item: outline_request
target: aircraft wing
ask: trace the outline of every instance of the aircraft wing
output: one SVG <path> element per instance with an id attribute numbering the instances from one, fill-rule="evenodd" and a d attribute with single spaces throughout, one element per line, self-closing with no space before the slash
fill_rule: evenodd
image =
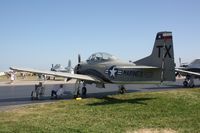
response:
<path id="1" fill-rule="evenodd" d="M 148 66 L 139 66 L 135 65 L 137 66 L 115 66 L 118 68 L 122 68 L 122 69 L 126 68 L 135 69 L 158 69 L 158 67 Z"/>
<path id="2" fill-rule="evenodd" d="M 178 69 L 176 69 L 174 70 L 181 73 L 188 74 L 198 76 L 200 76 L 200 73 L 190 71 Z"/>
<path id="3" fill-rule="evenodd" d="M 60 77 L 69 78 L 82 80 L 96 82 L 100 82 L 100 80 L 99 80 L 94 77 L 88 75 L 76 74 L 67 73 L 61 72 L 47 71 L 32 69 L 26 68 L 22 68 L 10 67 L 11 70 L 22 72 L 27 72 L 41 74 L 51 75 Z"/>

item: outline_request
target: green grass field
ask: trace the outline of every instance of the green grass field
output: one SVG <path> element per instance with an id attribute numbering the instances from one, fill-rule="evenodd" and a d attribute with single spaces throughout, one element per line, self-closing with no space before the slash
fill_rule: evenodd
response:
<path id="1" fill-rule="evenodd" d="M 141 132 L 145 131 L 150 132 L 181 132 L 195 133 L 200 132 L 200 89 L 185 89 L 181 90 L 177 90 L 160 92 L 136 93 L 131 93 L 123 95 L 108 96 L 101 99 L 91 98 L 78 101 L 74 100 L 64 100 L 53 103 L 36 105 L 31 105 L 14 109 L 8 111 L 0 112 L 0 132 L 17 133 L 31 133 L 40 132 L 55 133 L 70 132 L 68 133 L 77 132 L 93 132 L 91 133 L 101 132 L 105 133 L 116 132 L 120 133 L 123 132 L 131 133 L 136 131 Z"/>

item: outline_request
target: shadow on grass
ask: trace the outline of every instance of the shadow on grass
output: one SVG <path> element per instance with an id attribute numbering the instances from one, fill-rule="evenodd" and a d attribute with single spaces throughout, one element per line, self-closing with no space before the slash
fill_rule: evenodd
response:
<path id="1" fill-rule="evenodd" d="M 127 99 L 120 99 L 109 97 L 105 97 L 100 99 L 104 100 L 103 101 L 103 102 L 88 104 L 90 106 L 98 106 L 103 105 L 118 104 L 126 103 L 135 104 L 146 105 L 148 104 L 144 101 L 154 100 L 157 98 L 141 98 Z"/>

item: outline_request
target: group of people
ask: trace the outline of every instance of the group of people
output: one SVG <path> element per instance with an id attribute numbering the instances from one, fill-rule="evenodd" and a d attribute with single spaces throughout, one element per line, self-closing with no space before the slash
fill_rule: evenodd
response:
<path id="1" fill-rule="evenodd" d="M 34 100 L 36 99 L 37 100 L 41 98 L 44 94 L 45 88 L 42 83 L 43 82 L 39 82 L 39 85 L 35 85 L 35 90 L 31 92 L 31 99 Z"/>
<path id="2" fill-rule="evenodd" d="M 43 82 L 39 82 L 39 83 L 40 84 L 36 85 L 35 86 L 34 92 L 33 90 L 31 94 L 31 99 L 33 100 L 37 100 L 44 96 L 45 88 L 42 83 Z M 61 97 L 64 93 L 63 84 L 60 84 L 59 87 L 51 91 L 51 99 L 56 99 Z"/>

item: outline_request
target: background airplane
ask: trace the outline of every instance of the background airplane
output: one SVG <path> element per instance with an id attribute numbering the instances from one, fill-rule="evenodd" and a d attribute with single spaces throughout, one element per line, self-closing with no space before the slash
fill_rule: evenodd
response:
<path id="1" fill-rule="evenodd" d="M 194 82 L 194 78 L 195 80 L 196 78 L 200 79 L 200 59 L 195 59 L 195 60 L 190 63 L 191 64 L 184 64 L 183 66 L 181 62 L 181 67 L 177 68 L 176 71 L 176 75 L 181 75 L 186 77 L 184 81 L 183 80 L 183 85 L 186 87 L 193 87 L 195 86 Z"/>
<path id="2" fill-rule="evenodd" d="M 190 64 L 186 62 L 184 62 L 183 64 L 181 58 L 179 58 L 179 67 L 186 67 Z"/>
<path id="3" fill-rule="evenodd" d="M 43 71 L 31 69 L 11 67 L 11 70 L 28 72 L 45 74 L 63 77 L 68 78 L 76 79 L 75 88 L 75 97 L 79 97 L 80 93 L 80 87 L 81 81 L 83 84 L 82 91 L 82 95 L 86 95 L 87 90 L 86 89 L 86 84 L 90 84 L 94 83 L 98 88 L 104 88 L 106 84 L 119 84 L 120 92 L 124 93 L 126 90 L 124 86 L 126 84 L 131 84 L 135 82 L 142 81 L 175 81 L 175 71 L 174 54 L 172 36 L 172 32 L 160 32 L 157 33 L 153 49 L 151 55 L 137 61 L 133 63 L 121 61 L 114 56 L 107 53 L 101 53 L 101 52 L 93 54 L 84 62 L 81 62 L 81 58 L 82 57 L 78 56 L 78 65 L 74 69 L 75 74 L 59 72 Z"/>
<path id="4" fill-rule="evenodd" d="M 64 68 L 61 64 L 55 64 L 57 65 L 52 64 L 52 66 L 50 70 L 52 71 L 59 72 L 64 72 L 73 73 L 73 68 L 71 64 L 71 60 L 68 61 L 68 66 Z"/>
<path id="5" fill-rule="evenodd" d="M 71 64 L 71 60 L 68 61 L 68 66 L 64 68 L 61 64 L 55 64 L 57 65 L 52 64 L 52 66 L 50 70 L 53 71 L 58 72 L 62 72 L 74 74 L 74 70 Z M 55 80 L 56 78 L 56 77 L 52 75 L 48 75 L 46 76 L 49 81 L 51 78 Z M 70 78 L 67 78 L 66 81 L 70 80 Z"/>

